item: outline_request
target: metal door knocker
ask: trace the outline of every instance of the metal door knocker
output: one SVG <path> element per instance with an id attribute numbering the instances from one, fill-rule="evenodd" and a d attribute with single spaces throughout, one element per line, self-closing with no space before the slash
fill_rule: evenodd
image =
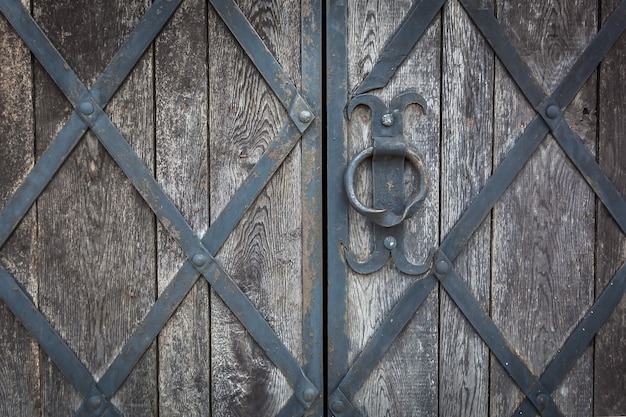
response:
<path id="1" fill-rule="evenodd" d="M 359 153 L 350 161 L 344 175 L 344 185 L 348 200 L 354 209 L 374 223 L 374 249 L 368 261 L 360 262 L 346 249 L 345 254 L 349 266 L 355 271 L 362 274 L 369 274 L 381 268 L 391 256 L 399 270 L 409 275 L 422 275 L 430 269 L 430 261 L 417 265 L 408 261 L 405 255 L 403 221 L 414 215 L 421 207 L 428 193 L 429 180 L 426 168 L 419 155 L 407 146 L 403 132 L 403 112 L 408 105 L 417 104 L 426 110 L 426 102 L 422 97 L 411 90 L 400 94 L 392 100 L 389 106 L 385 105 L 380 98 L 370 94 L 358 95 L 352 99 L 347 109 L 348 119 L 357 105 L 366 105 L 372 110 L 372 135 L 374 144 Z M 373 188 L 373 207 L 367 207 L 357 198 L 354 186 L 355 173 L 359 165 L 369 158 L 372 158 Z M 407 199 L 405 195 L 405 161 L 409 162 L 417 176 L 416 181 L 415 192 Z"/>

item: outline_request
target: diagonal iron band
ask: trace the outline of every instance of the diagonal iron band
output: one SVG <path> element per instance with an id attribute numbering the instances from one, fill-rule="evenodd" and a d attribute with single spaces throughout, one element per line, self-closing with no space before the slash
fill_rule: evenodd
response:
<path id="1" fill-rule="evenodd" d="M 375 89 L 384 87 L 390 80 L 407 57 L 415 45 L 428 28 L 430 24 L 441 8 L 445 4 L 446 0 L 422 0 L 415 2 L 398 28 L 386 44 L 382 51 L 378 60 L 370 72 L 356 90 L 354 95 L 358 95 Z"/>
<path id="2" fill-rule="evenodd" d="M 2 269 L 1 273 L 3 281 L 13 283 L 12 287 L 15 291 L 12 296 L 4 291 L 0 291 L 1 296 L 14 313 L 30 331 L 32 335 L 76 390 L 82 393 L 89 408 L 89 415 L 102 415 L 112 417 L 120 417 L 119 413 L 97 386 L 92 376 L 72 351 L 32 303 L 27 294 L 11 276 Z M 0 247 L 2 247 L 27 212 L 87 130 L 85 123 L 74 113 L 30 172 L 0 213 Z M 156 0 L 140 20 L 133 32 L 121 47 L 105 70 L 93 85 L 98 104 L 104 107 L 123 82 L 150 43 L 179 5 L 180 1 Z M 72 79 L 71 72 L 63 59 L 57 54 L 49 41 L 19 1 L 8 0 L 0 3 L 0 10 L 5 16 L 37 58 L 41 61 L 51 60 L 56 70 L 56 76 L 65 90 L 74 97 L 83 91 L 79 83 Z"/>
<path id="3" fill-rule="evenodd" d="M 533 404 L 543 417 L 563 417 L 550 396 L 550 391 L 539 382 L 535 382 L 536 378 L 519 356 L 515 354 L 507 342 L 504 336 L 493 321 L 480 305 L 471 290 L 454 269 L 451 262 L 441 250 L 435 260 L 435 274 L 444 288 L 472 326 L 487 345 L 502 366 Z"/>
<path id="4" fill-rule="evenodd" d="M 521 59 L 512 44 L 504 37 L 498 22 L 489 10 L 473 7 L 468 0 L 460 0 L 463 5 L 486 38 L 485 31 L 490 30 L 500 34 L 491 46 L 503 62 L 517 83 L 540 114 L 531 122 L 501 163 L 442 242 L 440 249 L 453 262 L 476 230 L 552 128 L 557 131 L 555 135 L 566 152 L 584 175 L 591 175 L 599 180 L 589 182 L 621 227 L 621 218 L 626 215 L 623 199 L 603 173 L 597 173 L 600 169 L 588 153 L 581 142 L 558 132 L 565 123 L 547 123 L 545 119 L 551 119 L 546 113 L 550 102 L 537 82 L 533 79 L 527 66 Z M 335 413 L 342 416 L 359 415 L 352 404 L 346 404 L 361 386 L 396 338 L 436 285 L 436 279 L 432 274 L 410 286 L 372 337 L 339 384 L 338 388 L 331 396 L 330 403 L 332 411 L 333 398 L 340 402 L 344 411 Z M 555 91 L 552 100 L 557 100 L 559 111 L 569 103 L 626 27 L 626 0 L 623 0 L 607 20 L 602 28 L 580 56 Z M 541 404 L 549 404 L 552 400 L 549 396 L 541 398 Z M 344 393 L 346 397 L 343 402 L 339 397 Z M 485 30 L 481 25 L 491 26 Z"/>
<path id="5" fill-rule="evenodd" d="M 329 402 L 331 409 L 337 417 L 356 416 L 361 415 L 351 402 L 352 398 L 361 387 L 373 370 L 401 332 L 415 312 L 427 298 L 434 288 L 437 281 L 433 274 L 429 274 L 424 278 L 416 281 L 408 288 L 401 298 L 402 302 L 398 302 L 376 331 L 364 349 L 358 356 L 342 379 L 337 388 L 329 397 Z"/>
<path id="6" fill-rule="evenodd" d="M 313 390 L 317 396 L 318 390 L 304 374 L 299 364 L 244 293 L 204 246 L 188 225 L 182 215 L 168 197 L 132 148 L 115 127 L 104 112 L 91 98 L 80 102 L 79 109 L 89 103 L 89 114 L 82 114 L 85 120 L 107 150 L 136 188 L 165 228 L 178 243 L 196 268 L 206 279 L 265 352 L 268 357 L 281 371 L 292 386 L 304 406 L 309 407 L 311 402 L 304 399 L 303 393 L 308 390 Z"/>
<path id="7" fill-rule="evenodd" d="M 576 88 L 587 80 L 597 65 L 592 67 L 589 63 L 599 62 L 607 53 L 626 28 L 626 0 L 621 1 L 583 53 L 578 58 L 567 77 L 556 90 L 553 96 L 549 97 L 533 76 L 530 70 L 506 35 L 493 13 L 489 10 L 472 7 L 468 0 L 461 0 L 461 2 L 482 33 L 530 103 L 543 119 L 560 145 L 604 204 L 624 233 L 626 233 L 626 202 L 614 185 L 603 172 L 593 157 L 589 153 L 576 133 L 571 130 L 564 119 L 562 110 L 581 87 Z"/>
<path id="8" fill-rule="evenodd" d="M 211 0 L 211 3 L 222 19 L 261 74 L 282 105 L 288 112 L 291 119 L 302 133 L 310 126 L 315 116 L 312 109 L 300 94 L 297 88 L 256 32 L 237 5 L 233 0 Z"/>
<path id="9" fill-rule="evenodd" d="M 102 391 L 97 385 L 92 375 L 85 366 L 34 304 L 29 295 L 12 276 L 0 267 L 0 298 L 20 321 L 50 358 L 61 371 L 68 382 L 90 402 L 90 416 L 95 412 L 101 413 L 106 409 L 109 416 L 114 417 L 122 416 L 108 400 Z"/>
<path id="10" fill-rule="evenodd" d="M 191 262 L 186 261 L 153 305 L 143 320 L 98 382 L 98 385 L 106 395 L 111 396 L 118 391 L 127 377 L 193 286 L 200 275 Z M 300 133 L 289 121 L 281 131 L 277 139 L 271 143 L 265 153 L 253 168 L 244 182 L 235 193 L 227 205 L 203 236 L 202 242 L 211 253 L 216 253 L 224 243 L 232 230 L 298 141 Z M 76 417 L 88 416 L 82 409 L 77 412 Z M 297 405 L 302 409 L 302 404 L 296 400 Z"/>
<path id="11" fill-rule="evenodd" d="M 577 85 L 585 82 L 594 69 L 587 63 L 600 61 L 606 54 L 626 28 L 626 1 L 623 0 L 606 21 L 598 34 L 575 63 L 568 77 L 559 86 L 552 96 L 548 97 L 531 75 L 529 70 L 520 72 L 513 71 L 521 59 L 508 40 L 503 42 L 503 31 L 492 12 L 482 10 L 468 9 L 470 15 L 509 71 L 525 96 L 539 114 L 559 144 L 603 203 L 623 232 L 626 232 L 626 202 L 614 185 L 603 172 L 580 138 L 569 126 L 564 119 L 561 109 L 567 104 L 563 100 L 571 100 L 578 90 Z M 622 298 L 625 290 L 625 272 L 623 266 L 615 275 L 598 298 L 591 309 L 570 335 L 568 339 L 534 386 L 546 384 L 544 398 L 550 398 L 550 394 L 555 390 Z M 537 410 L 543 415 L 543 411 L 536 407 L 535 398 L 528 395 L 513 415 L 534 416 Z"/>
<path id="12" fill-rule="evenodd" d="M 58 134 L 0 213 L 0 247 L 2 247 L 24 216 L 87 130 L 86 126 L 75 112 Z M 104 107 L 123 82 L 153 39 L 176 9 L 182 0 L 169 1 L 163 0 L 156 0 L 140 20 L 133 32 L 120 48 L 104 71 L 94 83 L 91 92 L 99 106 Z M 55 76 L 62 82 L 66 76 L 65 61 L 56 54 L 50 54 L 52 44 L 18 0 L 8 0 L 0 2 L 0 10 L 39 60 L 43 62 L 49 56 L 56 61 L 54 68 L 59 73 Z M 80 88 L 70 81 L 65 80 L 66 89 Z"/>
<path id="13" fill-rule="evenodd" d="M 194 265 L 205 277 L 222 297 L 269 357 L 283 373 L 296 391 L 296 396 L 306 408 L 312 402 L 303 398 L 303 393 L 308 392 L 308 397 L 317 396 L 318 390 L 305 376 L 299 364 L 239 288 L 220 266 L 191 230 L 180 213 L 169 199 L 130 146 L 109 120 L 99 104 L 66 63 L 22 6 L 3 9 L 10 21 L 17 23 L 16 28 L 22 37 L 30 40 L 29 45 L 55 82 L 77 108 L 84 122 L 89 125 L 108 151 L 120 166 L 155 213 L 163 225 L 182 247 Z M 26 22 L 24 34 L 20 31 L 22 22 Z M 118 62 L 114 62 L 112 68 L 122 67 Z M 156 15 L 164 12 L 157 7 Z M 176 8 L 170 9 L 170 16 Z M 116 90 L 111 88 L 111 94 Z"/>
<path id="14" fill-rule="evenodd" d="M 550 392 L 554 391 L 572 368 L 577 360 L 601 328 L 622 299 L 626 291 L 626 266 L 622 265 L 585 315 L 568 338 L 558 353 L 550 362 L 536 384 L 542 384 Z M 534 415 L 534 409 L 526 397 L 511 417 L 520 416 L 530 417 Z"/>

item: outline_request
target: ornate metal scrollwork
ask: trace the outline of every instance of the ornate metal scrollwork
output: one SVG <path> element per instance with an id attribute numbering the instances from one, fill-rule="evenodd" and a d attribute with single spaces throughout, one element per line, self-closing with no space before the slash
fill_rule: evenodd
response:
<path id="1" fill-rule="evenodd" d="M 416 265 L 408 261 L 405 255 L 403 221 L 414 215 L 421 207 L 428 193 L 429 181 L 427 170 L 420 156 L 407 146 L 403 133 L 403 112 L 409 104 L 417 104 L 426 110 L 426 103 L 423 97 L 412 91 L 407 91 L 394 98 L 387 107 L 380 98 L 370 94 L 358 95 L 352 99 L 347 109 L 348 119 L 357 105 L 367 105 L 372 111 L 372 133 L 374 145 L 363 150 L 350 161 L 344 175 L 344 185 L 348 200 L 357 212 L 374 222 L 374 249 L 368 261 L 359 262 L 346 248 L 345 253 L 346 261 L 353 270 L 362 274 L 369 274 L 381 268 L 391 256 L 399 270 L 409 275 L 422 275 L 430 269 L 429 256 L 423 264 Z M 357 167 L 370 157 L 372 161 L 372 169 L 374 178 L 373 191 L 373 207 L 367 207 L 357 198 L 354 186 L 354 179 Z M 404 179 L 404 168 L 406 160 L 411 164 L 417 176 L 415 193 L 407 200 L 405 196 Z"/>

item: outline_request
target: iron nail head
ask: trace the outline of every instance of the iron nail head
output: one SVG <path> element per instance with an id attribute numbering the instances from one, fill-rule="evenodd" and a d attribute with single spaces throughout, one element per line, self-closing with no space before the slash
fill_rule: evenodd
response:
<path id="1" fill-rule="evenodd" d="M 387 236 L 384 240 L 384 245 L 388 250 L 392 250 L 397 246 L 397 242 L 395 238 L 392 236 Z"/>
<path id="2" fill-rule="evenodd" d="M 393 114 L 389 113 L 383 114 L 381 121 L 384 126 L 389 127 L 393 125 L 394 123 L 394 118 Z"/>
<path id="3" fill-rule="evenodd" d="M 85 115 L 89 115 L 93 114 L 94 110 L 94 107 L 92 103 L 88 101 L 84 101 L 86 102 L 81 102 L 78 107 L 79 111 L 83 114 Z"/>
<path id="4" fill-rule="evenodd" d="M 90 408 L 95 409 L 96 409 L 101 406 L 102 402 L 102 401 L 101 397 L 97 396 L 93 396 L 88 399 L 88 404 Z"/>
<path id="5" fill-rule="evenodd" d="M 553 119 L 557 118 L 560 112 L 560 110 L 555 104 L 548 106 L 546 110 L 546 114 L 549 118 Z"/>
<path id="6" fill-rule="evenodd" d="M 450 266 L 448 262 L 444 260 L 440 260 L 436 265 L 436 271 L 441 274 L 445 274 L 450 270 Z"/>
<path id="7" fill-rule="evenodd" d="M 316 391 L 312 388 L 308 388 L 304 390 L 303 395 L 303 399 L 308 402 L 312 402 L 316 397 Z"/>
<path id="8" fill-rule="evenodd" d="M 335 413 L 341 413 L 345 411 L 346 411 L 346 406 L 344 402 L 340 400 L 338 400 L 331 403 L 331 410 Z"/>
<path id="9" fill-rule="evenodd" d="M 539 394 L 537 397 L 537 402 L 541 409 L 545 409 L 547 407 L 549 400 L 549 398 L 547 394 Z"/>
<path id="10" fill-rule="evenodd" d="M 298 116 L 300 121 L 303 123 L 308 123 L 312 121 L 313 119 L 313 115 L 310 111 L 306 110 L 301 110 L 303 111 L 300 111 Z"/>
<path id="11" fill-rule="evenodd" d="M 194 255 L 193 254 L 192 260 L 191 258 L 193 264 L 198 267 L 203 265 L 206 263 L 207 259 L 207 257 L 203 254 L 199 253 Z"/>

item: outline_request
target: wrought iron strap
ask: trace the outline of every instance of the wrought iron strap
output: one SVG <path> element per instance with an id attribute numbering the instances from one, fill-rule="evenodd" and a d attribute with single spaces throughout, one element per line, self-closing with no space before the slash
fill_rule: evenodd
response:
<path id="1" fill-rule="evenodd" d="M 13 231 L 87 130 L 87 126 L 79 120 L 78 112 L 74 112 L 68 121 L 35 165 L 24 181 L 0 213 L 0 247 L 2 247 Z M 145 13 L 128 39 L 124 42 L 102 74 L 97 79 L 92 87 L 93 98 L 100 107 L 104 108 L 113 95 L 121 85 L 148 46 L 179 5 L 181 0 L 171 1 L 157 0 Z M 54 48 L 49 40 L 32 19 L 27 10 L 16 0 L 0 1 L 0 10 L 20 35 L 39 60 L 45 60 L 48 55 L 54 61 L 48 69 L 54 72 L 62 83 L 71 91 L 74 87 L 84 94 L 84 89 L 75 81 L 62 79 L 70 73 L 69 67 L 58 53 L 53 52 Z"/>
<path id="2" fill-rule="evenodd" d="M 565 121 L 561 110 L 569 102 L 558 102 L 567 98 L 571 100 L 605 55 L 626 28 L 626 1 L 622 1 L 610 16 L 594 39 L 578 59 L 564 82 L 561 83 L 554 97 L 548 97 L 532 75 L 530 70 L 507 37 L 492 11 L 476 7 L 469 0 L 460 0 L 462 4 L 530 103 L 550 128 L 551 132 L 615 219 L 626 234 L 626 202 L 589 153 L 576 133 L 571 130 Z"/>
<path id="3" fill-rule="evenodd" d="M 580 139 L 565 122 L 561 110 L 569 104 L 626 27 L 626 0 L 621 2 L 551 96 L 546 94 L 506 36 L 492 12 L 482 7 L 479 1 L 460 0 L 463 5 L 538 114 L 527 127 L 482 189 L 443 240 L 439 250 L 439 257 L 432 274 L 412 284 L 400 299 L 340 381 L 329 402 L 330 409 L 337 417 L 361 415 L 350 401 L 396 338 L 436 285 L 435 274 L 467 318 L 527 397 L 514 415 L 561 416 L 553 401 L 551 395 L 622 297 L 625 290 L 624 267 L 617 273 L 586 316 L 579 324 L 541 377 L 534 376 L 519 357 L 507 345 L 506 341 L 493 321 L 481 308 L 476 298 L 452 267 L 452 263 L 546 136 L 551 132 L 600 198 L 622 229 L 626 232 L 626 202 L 602 171 Z M 387 82 L 394 74 L 388 60 L 379 59 L 370 74 L 388 74 Z M 360 92 L 385 85 L 372 84 L 369 76 L 356 91 Z M 404 52 L 394 49 L 381 52 L 381 56 L 393 56 L 401 62 Z M 387 45 L 391 45 L 409 26 L 403 22 Z M 423 2 L 417 4 L 410 14 L 419 9 Z M 329 209 L 329 216 L 341 217 Z M 403 47 L 409 51 L 414 45 Z"/>
<path id="4" fill-rule="evenodd" d="M 363 350 L 354 361 L 339 383 L 337 389 L 329 396 L 329 407 L 336 417 L 359 416 L 358 411 L 351 402 L 356 393 L 364 383 L 406 325 L 436 286 L 437 280 L 433 274 L 429 274 L 424 278 L 416 281 L 405 291 L 400 300 L 381 324 Z"/>
<path id="5" fill-rule="evenodd" d="M 30 296 L 13 277 L 0 267 L 0 298 L 23 324 L 45 352 L 61 371 L 70 384 L 85 397 L 85 401 L 89 404 L 90 415 L 101 415 L 105 410 L 110 417 L 122 417 L 97 386 L 92 375 L 34 304 Z"/>
<path id="6" fill-rule="evenodd" d="M 499 329 L 493 321 L 481 307 L 471 290 L 454 269 L 451 261 L 440 251 L 435 261 L 434 271 L 437 277 L 447 292 L 479 335 L 484 341 L 503 367 L 543 417 L 553 416 L 558 417 L 562 415 L 550 396 L 550 391 L 539 382 L 535 382 L 536 378 L 521 359 L 512 350 Z"/>
<path id="7" fill-rule="evenodd" d="M 5 301 L 76 390 L 85 397 L 83 405 L 88 411 L 88 415 L 121 416 L 109 402 L 108 397 L 97 386 L 90 373 L 26 296 L 7 298 L 7 291 L 0 291 Z M 2 247 L 16 227 L 86 131 L 87 127 L 79 115 L 75 112 L 50 145 L 0 213 L 0 247 Z M 104 107 L 139 59 L 141 55 L 177 7 L 180 1 L 157 0 L 141 19 L 130 38 L 124 43 L 107 68 L 94 84 L 93 89 L 98 92 L 97 104 Z M 82 96 L 89 93 L 55 49 L 19 1 L 0 1 L 0 9 L 35 55 L 44 65 L 61 88 L 74 103 Z M 2 269 L 3 279 L 18 283 Z"/>
<path id="8" fill-rule="evenodd" d="M 378 60 L 370 72 L 356 90 L 355 95 L 361 94 L 377 88 L 382 88 L 388 83 L 402 63 L 429 26 L 433 19 L 447 0 L 417 0 L 411 8 L 403 21 L 399 27 L 394 33 L 381 52 Z"/>
<path id="9" fill-rule="evenodd" d="M 570 335 L 557 354 L 548 365 L 536 384 L 542 384 L 550 393 L 555 391 L 598 332 L 618 305 L 626 292 L 626 266 L 622 265 L 585 315 Z M 512 417 L 521 416 L 534 416 L 534 410 L 527 397 L 512 415 Z"/>
<path id="10" fill-rule="evenodd" d="M 102 391 L 83 393 L 85 398 L 76 416 L 119 415 L 107 408 L 108 399 L 114 395 L 195 282 L 199 271 L 208 281 L 263 349 L 271 361 L 281 370 L 294 389 L 294 397 L 299 404 L 291 411 L 300 414 L 318 398 L 319 388 L 309 380 L 296 360 L 249 300 L 213 257 L 251 204 L 289 153 L 314 116 L 293 85 L 272 86 L 275 90 L 282 94 L 281 102 L 291 93 L 290 110 L 297 109 L 298 120 L 286 124 L 276 141 L 272 142 L 247 179 L 201 241 L 193 232 L 182 216 L 129 144 L 110 121 L 103 108 L 133 67 L 141 55 L 176 9 L 180 1 L 157 0 L 143 17 L 133 33 L 120 49 L 92 88 L 94 95 L 86 88 L 31 17 L 18 1 L 0 2 L 0 8 L 63 92 L 76 107 L 76 111 L 0 214 L 3 226 L 0 230 L 0 242 L 4 243 L 85 132 L 90 127 L 166 228 L 187 254 L 189 260 L 170 283 L 164 294 L 155 304 L 101 379 Z M 263 76 L 284 74 L 276 61 L 262 55 L 269 69 L 264 68 Z M 62 359 L 56 362 L 63 374 L 70 378 L 77 364 Z M 51 327 L 43 327 L 42 335 L 36 334 L 36 340 L 41 344 L 56 334 Z M 46 320 L 35 308 L 32 318 L 28 315 L 18 315 L 28 326 L 29 320 Z M 67 349 L 61 353 L 69 358 L 76 356 L 62 343 Z M 240 29 L 230 27 L 235 32 Z"/>
<path id="11" fill-rule="evenodd" d="M 43 191 L 58 170 L 78 143 L 88 128 L 75 112 L 67 122 L 31 170 L 13 195 L 6 203 L 0 213 L 0 248 L 4 245 L 30 208 Z"/>
<path id="12" fill-rule="evenodd" d="M 183 265 L 151 308 L 146 316 L 101 378 L 99 384 L 105 393 L 112 395 L 119 389 L 134 367 L 151 344 L 200 276 L 200 275 L 189 259 Z M 242 185 L 238 188 L 225 208 L 209 228 L 202 239 L 203 245 L 212 253 L 219 251 L 233 229 L 295 145 L 300 137 L 299 132 L 291 123 L 287 123 L 275 141 L 271 143 L 267 150 L 255 165 Z M 295 398 L 297 406 L 293 409 L 303 410 L 301 402 Z M 80 410 L 75 417 L 89 416 Z M 274 155 L 270 159 L 269 154 Z"/>
<path id="13" fill-rule="evenodd" d="M 251 25 L 237 5 L 233 0 L 210 0 L 213 6 L 259 71 L 274 93 L 288 112 L 292 120 L 302 133 L 306 130 L 315 117 L 312 109 L 300 94 L 297 88 L 285 72 Z"/>

